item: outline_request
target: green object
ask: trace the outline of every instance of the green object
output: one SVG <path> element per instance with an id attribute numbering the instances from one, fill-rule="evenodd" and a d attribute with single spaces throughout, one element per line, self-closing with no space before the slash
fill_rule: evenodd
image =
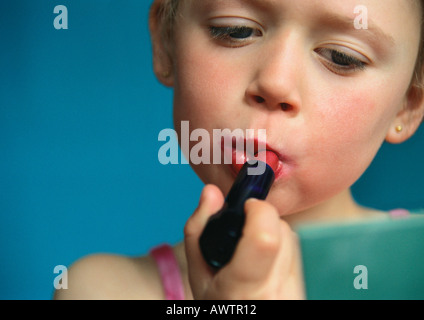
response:
<path id="1" fill-rule="evenodd" d="M 363 300 L 374 299 L 424 299 L 424 215 L 412 215 L 406 218 L 373 220 L 364 222 L 305 225 L 296 230 L 299 236 L 301 248 L 305 286 L 307 299 L 339 299 L 344 300 L 359 299 Z"/>

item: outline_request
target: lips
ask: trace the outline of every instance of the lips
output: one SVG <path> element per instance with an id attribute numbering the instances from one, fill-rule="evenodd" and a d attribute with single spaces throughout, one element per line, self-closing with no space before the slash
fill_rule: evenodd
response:
<path id="1" fill-rule="evenodd" d="M 273 150 L 270 146 L 255 139 L 251 140 L 241 139 L 237 139 L 233 137 L 231 143 L 227 142 L 223 137 L 221 144 L 221 149 L 224 153 L 224 163 L 229 165 L 232 170 L 236 175 L 238 173 L 246 162 L 250 160 L 259 160 L 267 163 L 274 171 L 277 179 L 282 171 L 282 157 L 277 151 Z"/>
<path id="2" fill-rule="evenodd" d="M 261 151 L 256 154 L 256 158 L 259 160 L 264 162 L 268 164 L 273 170 L 275 172 L 278 170 L 279 164 L 280 163 L 279 158 L 276 153 L 270 150 L 264 150 L 266 151 Z"/>

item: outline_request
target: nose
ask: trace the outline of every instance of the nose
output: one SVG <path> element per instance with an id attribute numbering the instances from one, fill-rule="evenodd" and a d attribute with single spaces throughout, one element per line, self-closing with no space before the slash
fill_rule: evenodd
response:
<path id="1" fill-rule="evenodd" d="M 255 62 L 256 68 L 253 68 L 252 79 L 247 88 L 245 95 L 249 105 L 262 106 L 273 110 L 278 109 L 287 113 L 296 114 L 299 110 L 301 102 L 300 97 L 300 89 L 301 81 L 303 76 L 302 71 L 302 51 L 300 42 L 294 34 L 289 33 L 284 37 L 277 37 L 273 40 L 270 39 L 268 44 L 262 46 L 258 53 L 258 58 Z"/>

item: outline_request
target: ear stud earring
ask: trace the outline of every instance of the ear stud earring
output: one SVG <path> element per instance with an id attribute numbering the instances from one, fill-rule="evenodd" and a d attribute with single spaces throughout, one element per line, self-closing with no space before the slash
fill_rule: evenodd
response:
<path id="1" fill-rule="evenodd" d="M 163 71 L 162 73 L 162 77 L 165 78 L 166 78 L 170 77 L 171 73 L 168 69 L 167 71 Z"/>
<path id="2" fill-rule="evenodd" d="M 403 127 L 400 125 L 398 125 L 398 127 L 397 125 L 395 129 L 397 133 L 401 133 L 403 131 Z"/>

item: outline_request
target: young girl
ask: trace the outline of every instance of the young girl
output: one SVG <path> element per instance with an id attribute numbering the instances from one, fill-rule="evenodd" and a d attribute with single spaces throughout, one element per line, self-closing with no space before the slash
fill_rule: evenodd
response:
<path id="1" fill-rule="evenodd" d="M 58 291 L 55 298 L 76 299 L 165 299 L 299 299 L 304 298 L 299 248 L 293 227 L 299 223 L 335 219 L 353 220 L 386 217 L 387 213 L 359 206 L 351 196 L 350 187 L 366 170 L 384 141 L 400 143 L 412 136 L 422 122 L 424 111 L 422 76 L 423 47 L 422 36 L 423 2 L 416 0 L 317 1 L 313 0 L 155 0 L 151 8 L 150 23 L 154 54 L 154 72 L 163 84 L 174 88 L 174 127 L 178 133 L 183 121 L 189 121 L 190 129 L 203 128 L 213 137 L 213 129 L 266 129 L 266 148 L 277 160 L 276 178 L 266 201 L 248 200 L 245 205 L 246 221 L 242 237 L 230 262 L 218 272 L 211 270 L 202 258 L 199 247 L 199 238 L 209 217 L 220 209 L 235 178 L 234 165 L 222 164 L 192 164 L 193 169 L 206 184 L 195 212 L 186 224 L 184 243 L 172 248 L 161 246 L 145 257 L 133 258 L 99 255 L 81 259 L 69 271 L 69 289 Z"/>

